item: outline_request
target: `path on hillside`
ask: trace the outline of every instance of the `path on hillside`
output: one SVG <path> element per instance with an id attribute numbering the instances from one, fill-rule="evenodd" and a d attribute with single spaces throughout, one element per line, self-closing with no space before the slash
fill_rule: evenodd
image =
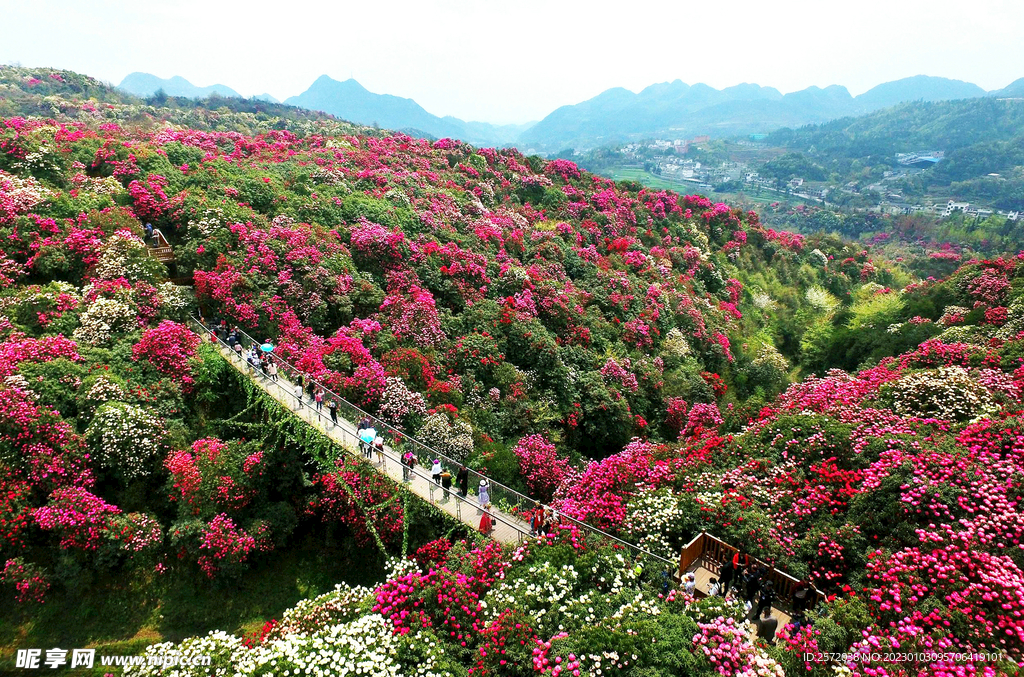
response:
<path id="1" fill-rule="evenodd" d="M 360 453 L 356 425 L 338 414 L 338 426 L 332 423 L 325 397 L 323 411 L 318 411 L 304 393 L 300 404 L 294 393 L 295 384 L 279 374 L 276 382 L 261 373 L 256 373 L 230 348 L 218 339 L 217 348 L 227 362 L 281 405 L 337 443 L 350 455 L 372 465 L 377 472 L 383 473 L 399 484 L 403 484 L 403 469 L 398 453 L 385 444 L 383 468 L 377 460 L 376 451 L 372 455 L 372 460 L 368 460 Z M 433 482 L 428 469 L 418 464 L 412 471 L 411 480 L 404 484 L 416 495 L 473 529 L 478 530 L 482 513 L 474 493 L 463 499 L 453 487 L 449 493 Z M 495 527 L 489 536 L 502 543 L 518 543 L 530 537 L 530 525 L 493 507 L 489 510 Z M 210 333 L 196 335 L 205 341 L 210 341 Z M 449 467 L 453 480 L 458 469 Z"/>

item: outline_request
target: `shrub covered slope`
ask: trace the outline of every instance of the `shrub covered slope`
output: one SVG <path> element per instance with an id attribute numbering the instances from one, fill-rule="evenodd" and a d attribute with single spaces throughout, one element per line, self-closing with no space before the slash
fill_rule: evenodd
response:
<path id="1" fill-rule="evenodd" d="M 0 131 L 0 378 L 0 539 L 9 626 L 49 646 L 67 637 L 33 623 L 47 604 L 70 604 L 76 590 L 123 585 L 153 591 L 173 579 L 202 596 L 269 569 L 295 548 L 341 541 L 377 554 L 377 584 L 348 586 L 301 603 L 251 635 L 252 614 L 206 636 L 221 622 L 137 622 L 131 632 L 84 629 L 77 637 L 93 644 L 127 639 L 139 628 L 156 629 L 186 652 L 213 653 L 223 674 L 318 670 L 364 674 L 732 675 L 833 674 L 836 664 L 804 661 L 804 652 L 867 652 L 837 668 L 862 675 L 1012 674 L 1024 656 L 1021 496 L 1022 258 L 967 260 L 947 251 L 893 263 L 839 239 L 779 233 L 727 205 L 595 177 L 568 162 L 356 128 L 335 120 L 260 119 L 230 110 L 197 112 L 112 99 L 63 72 L 5 68 Z M 508 484 L 670 559 L 702 529 L 813 583 L 831 597 L 810 615 L 814 627 L 784 630 L 775 647 L 750 642 L 740 606 L 666 590 L 660 569 L 564 528 L 512 551 L 478 540 L 444 522 L 362 463 L 340 455 L 252 389 L 182 323 L 198 310 L 275 341 L 277 352 L 359 405 Z M 177 257 L 170 271 L 147 254 L 141 225 L 147 221 L 167 235 Z M 22 116 L 47 97 L 55 100 L 48 117 Z"/>

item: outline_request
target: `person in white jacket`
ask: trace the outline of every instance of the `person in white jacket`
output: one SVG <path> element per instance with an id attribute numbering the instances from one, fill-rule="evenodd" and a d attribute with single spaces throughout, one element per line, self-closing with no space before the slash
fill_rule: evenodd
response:
<path id="1" fill-rule="evenodd" d="M 441 481 L 441 475 L 443 471 L 441 463 L 439 459 L 434 459 L 433 462 L 431 472 L 432 478 L 436 484 L 440 485 Z"/>

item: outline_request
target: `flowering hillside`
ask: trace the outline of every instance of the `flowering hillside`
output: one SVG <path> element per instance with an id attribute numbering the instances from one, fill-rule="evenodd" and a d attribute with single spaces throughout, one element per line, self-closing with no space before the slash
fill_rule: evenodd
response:
<path id="1" fill-rule="evenodd" d="M 912 675 L 1010 674 L 1024 659 L 1021 389 L 1024 385 L 1024 257 L 964 261 L 942 254 L 894 263 L 835 238 L 803 236 L 764 228 L 752 212 L 586 174 L 570 162 L 357 129 L 336 121 L 252 120 L 238 132 L 223 129 L 230 116 L 197 130 L 180 114 L 118 101 L 96 106 L 39 74 L 18 74 L 18 92 L 45 84 L 74 105 L 53 107 L 55 118 L 9 117 L 0 122 L 0 556 L 5 624 L 41 645 L 127 641 L 143 628 L 149 637 L 182 638 L 185 652 L 215 654 L 224 671 L 257 674 L 333 662 L 359 674 L 743 675 L 816 674 Z M 742 606 L 673 591 L 660 566 L 567 528 L 511 551 L 481 540 L 356 459 L 344 456 L 250 386 L 183 323 L 191 312 L 222 320 L 275 343 L 275 352 L 358 405 L 453 457 L 575 518 L 606 529 L 670 561 L 703 530 L 811 583 L 830 597 L 773 646 L 749 640 Z M 63 620 L 95 617 L 98 596 L 129 595 L 141 612 L 114 612 L 111 628 Z M 167 267 L 149 254 L 144 223 L 161 230 L 175 253 Z M 188 610 L 190 600 L 238 594 L 216 609 Z M 804 661 L 805 652 L 858 653 L 847 661 Z M 314 571 L 353 583 L 330 593 Z M 264 576 L 270 595 L 239 585 Z M 16 637 L 0 633 L 0 651 L 12 652 Z"/>

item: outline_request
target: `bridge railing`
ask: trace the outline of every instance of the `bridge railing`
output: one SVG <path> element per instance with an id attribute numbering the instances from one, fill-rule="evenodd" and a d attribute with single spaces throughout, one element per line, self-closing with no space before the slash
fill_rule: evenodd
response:
<path id="1" fill-rule="evenodd" d="M 404 477 L 424 479 L 428 484 L 428 501 L 440 505 L 454 500 L 456 516 L 460 521 L 469 520 L 473 522 L 483 514 L 483 508 L 475 498 L 461 496 L 454 486 L 447 490 L 435 483 L 427 469 L 421 464 L 409 468 L 402 461 L 402 451 L 391 446 L 386 446 L 380 454 L 381 470 L 386 475 L 389 467 L 402 468 Z M 297 383 L 298 370 L 284 360 L 274 359 L 280 371 L 276 382 L 286 395 L 296 401 L 293 411 L 311 417 L 317 414 L 322 424 L 333 426 L 328 430 L 341 434 L 343 444 L 358 454 L 362 449 L 360 440 L 350 431 L 341 425 L 334 426 L 332 417 L 326 413 L 328 397 L 339 397 L 327 390 L 322 411 L 307 399 L 305 391 L 301 397 L 297 397 L 292 389 Z M 489 514 L 493 522 L 507 525 L 515 534 L 520 543 L 529 536 L 529 526 L 496 510 L 492 507 Z M 218 347 L 234 352 L 232 347 L 218 337 L 193 317 L 190 322 L 194 331 L 206 341 L 215 336 Z M 276 380 L 261 371 L 257 372 L 236 356 L 240 366 L 252 376 L 261 380 L 272 388 Z M 346 406 L 350 416 L 339 415 L 339 421 L 343 419 L 354 424 L 352 413 L 362 411 L 339 398 L 339 413 Z M 370 459 L 379 453 L 373 449 Z"/>
<path id="2" fill-rule="evenodd" d="M 280 378 L 284 378 L 294 387 L 300 377 L 305 386 L 300 406 L 311 407 L 321 419 L 330 420 L 328 402 L 332 399 L 338 403 L 338 416 L 354 423 L 367 418 L 378 433 L 387 433 L 391 439 L 390 446 L 394 447 L 399 455 L 411 450 L 417 458 L 417 468 L 430 468 L 434 459 L 438 459 L 453 474 L 453 482 L 457 471 L 463 464 L 388 422 L 364 410 L 332 391 L 330 387 L 307 374 L 278 355 L 271 353 L 271 358 L 277 365 Z M 487 480 L 489 500 L 494 507 L 513 517 L 526 519 L 527 512 L 540 505 L 538 501 L 492 479 L 467 466 L 469 478 L 468 491 L 478 496 L 481 482 Z M 665 566 L 669 571 L 676 571 L 675 562 L 615 536 L 590 524 L 557 512 L 555 518 L 558 525 L 575 527 L 582 533 L 608 541 L 626 550 L 633 556 L 640 555 Z M 233 327 L 243 348 L 258 349 L 262 343 L 237 327 Z M 193 316 L 190 321 L 199 328 L 198 335 L 209 337 L 214 329 Z M 313 404 L 313 396 L 317 388 L 324 391 L 322 408 Z M 358 446 L 358 440 L 353 440 L 353 445 Z M 527 534 L 530 527 L 526 523 Z M 428 472 L 422 476 L 430 477 Z"/>

